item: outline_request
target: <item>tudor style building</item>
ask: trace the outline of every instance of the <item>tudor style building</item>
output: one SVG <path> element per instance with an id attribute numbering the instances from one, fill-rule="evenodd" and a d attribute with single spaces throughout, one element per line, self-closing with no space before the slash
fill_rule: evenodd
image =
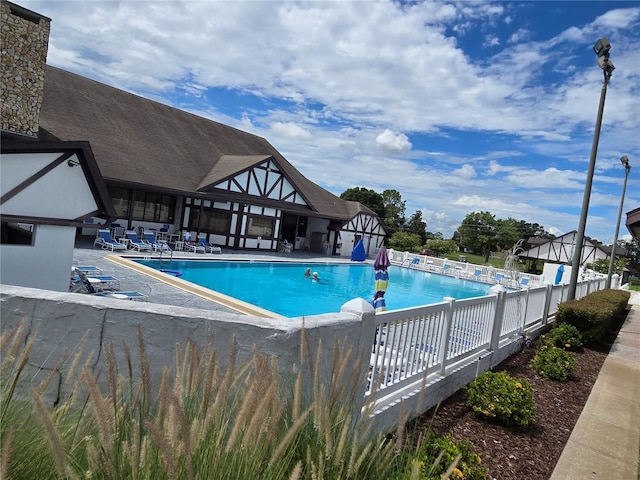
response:
<path id="1" fill-rule="evenodd" d="M 298 248 L 322 253 L 349 256 L 355 244 L 362 238 L 368 256 L 375 255 L 383 243 L 386 233 L 381 221 L 374 212 L 357 202 L 344 201 L 306 178 L 263 138 L 109 86 L 51 66 L 46 66 L 42 106 L 40 117 L 41 138 L 49 140 L 83 139 L 89 142 L 116 209 L 116 222 L 130 229 L 159 229 L 167 225 L 170 231 L 190 231 L 194 234 L 206 234 L 210 242 L 229 249 L 278 250 L 281 241 L 286 240 Z M 87 226 L 82 232 L 89 235 L 96 231 Z"/>
<path id="2" fill-rule="evenodd" d="M 357 202 L 344 201 L 306 178 L 263 138 L 44 64 L 48 44 L 48 19 L 10 2 L 2 2 L 2 16 L 28 15 L 38 19 L 41 28 L 29 30 L 24 35 L 38 34 L 43 41 L 33 43 L 42 50 L 34 56 L 43 68 L 44 78 L 39 80 L 40 91 L 33 93 L 25 104 L 34 105 L 39 112 L 39 123 L 30 126 L 40 141 L 83 141 L 89 144 L 116 211 L 116 222 L 130 229 L 160 229 L 166 225 L 171 233 L 186 230 L 196 234 L 206 234 L 210 242 L 229 249 L 278 250 L 281 241 L 286 240 L 298 248 L 329 254 L 348 256 L 359 239 L 363 240 L 367 254 L 373 257 L 383 243 L 386 233 L 381 221 L 374 212 Z M 34 60 L 23 61 L 18 50 L 7 52 L 14 69 L 24 69 L 22 77 L 27 78 Z M 84 235 L 95 235 L 96 229 L 89 224 L 82 229 Z M 13 72 L 6 84 L 21 76 L 21 72 Z"/>

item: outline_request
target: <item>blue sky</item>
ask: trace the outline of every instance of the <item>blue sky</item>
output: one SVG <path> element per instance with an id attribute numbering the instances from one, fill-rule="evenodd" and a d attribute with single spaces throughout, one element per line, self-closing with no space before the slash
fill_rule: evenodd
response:
<path id="1" fill-rule="evenodd" d="M 609 37 L 614 73 L 608 87 L 585 235 L 609 244 L 613 239 L 625 173 L 619 158 L 627 154 L 632 165 L 623 212 L 640 207 L 640 1 L 419 2 L 363 1 L 25 1 L 16 3 L 53 19 L 47 63 L 264 137 L 305 175 L 337 195 L 351 187 L 398 190 L 407 204 L 407 217 L 421 209 L 428 231 L 441 232 L 448 239 L 469 212 L 488 211 L 498 217 L 538 223 L 554 234 L 577 231 L 603 78 L 592 49 L 599 37 Z M 622 224 L 619 238 L 631 238 Z"/>

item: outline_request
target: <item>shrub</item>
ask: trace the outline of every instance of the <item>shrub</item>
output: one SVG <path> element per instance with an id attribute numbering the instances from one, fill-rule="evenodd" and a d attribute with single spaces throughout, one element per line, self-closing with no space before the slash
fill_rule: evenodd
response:
<path id="1" fill-rule="evenodd" d="M 505 426 L 527 427 L 532 424 L 535 413 L 535 408 L 533 400 L 533 391 L 529 382 L 525 379 L 516 379 L 506 373 L 486 371 L 464 388 L 467 397 L 466 404 L 472 408 L 475 413 L 484 418 Z"/>
<path id="2" fill-rule="evenodd" d="M 613 290 L 609 289 L 594 292 L 578 300 L 573 300 L 560 304 L 555 318 L 559 324 L 566 323 L 573 325 L 579 330 L 584 342 L 596 341 L 603 338 L 616 318 L 624 311 L 630 295 L 629 291 Z"/>
<path id="3" fill-rule="evenodd" d="M 464 480 L 486 480 L 488 472 L 481 464 L 481 459 L 479 455 L 473 452 L 473 444 L 468 441 L 454 441 L 449 434 L 444 437 L 438 436 L 436 432 L 429 430 L 417 449 L 412 472 L 405 471 L 400 478 L 410 478 L 418 480 L 439 480 L 446 471 L 457 461 L 448 478 Z"/>
<path id="4" fill-rule="evenodd" d="M 562 381 L 566 381 L 575 369 L 577 363 L 575 359 L 574 354 L 561 348 L 551 345 L 542 343 L 532 360 L 531 365 L 538 374 L 545 378 Z"/>
<path id="5" fill-rule="evenodd" d="M 565 323 L 561 324 L 557 324 L 555 328 L 553 328 L 549 334 L 550 340 L 554 346 L 566 350 L 575 351 L 580 349 L 582 345 L 582 336 L 579 331 L 575 326 Z"/>

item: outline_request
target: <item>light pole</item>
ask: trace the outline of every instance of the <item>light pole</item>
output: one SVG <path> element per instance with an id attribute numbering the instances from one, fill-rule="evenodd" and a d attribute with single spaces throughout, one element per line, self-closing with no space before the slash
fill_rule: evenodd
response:
<path id="1" fill-rule="evenodd" d="M 613 71 L 615 67 L 609 59 L 609 53 L 611 46 L 607 38 L 603 37 L 598 40 L 593 48 L 594 51 L 598 57 L 597 62 L 604 74 L 604 78 L 595 128 L 590 159 L 583 199 L 580 221 L 575 243 L 575 248 L 571 265 L 571 274 L 568 295 L 568 300 L 574 299 L 576 290 L 577 282 L 583 247 L 584 234 L 585 230 L 594 171 L 603 113 L 607 87 Z"/>
<path id="2" fill-rule="evenodd" d="M 625 176 L 617 221 L 614 238 L 611 250 L 611 256 L 608 273 L 607 280 L 605 286 L 608 290 L 611 286 L 612 276 L 614 267 L 615 259 L 615 253 L 623 207 L 628 177 L 631 168 L 628 157 L 626 155 L 622 157 L 621 156 L 620 160 L 625 169 Z"/>

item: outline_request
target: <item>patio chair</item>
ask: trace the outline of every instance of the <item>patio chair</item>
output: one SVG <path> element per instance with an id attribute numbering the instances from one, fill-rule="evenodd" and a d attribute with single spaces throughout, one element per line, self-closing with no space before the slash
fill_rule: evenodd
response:
<path id="1" fill-rule="evenodd" d="M 220 254 L 222 253 L 221 248 L 208 242 L 205 234 L 200 234 L 202 235 L 198 235 L 198 240 L 197 245 L 201 246 L 205 248 L 205 253 L 216 253 Z"/>
<path id="2" fill-rule="evenodd" d="M 147 296 L 139 292 L 135 291 L 113 291 L 109 292 L 106 291 L 102 292 L 98 292 L 94 295 L 98 296 L 111 298 L 122 299 L 134 301 L 134 300 L 139 301 L 137 300 L 143 301 L 147 299 Z"/>
<path id="3" fill-rule="evenodd" d="M 530 286 L 529 285 L 529 278 L 523 277 L 520 281 L 520 286 L 521 288 Z"/>
<path id="4" fill-rule="evenodd" d="M 153 231 L 144 231 L 143 235 L 144 239 L 144 242 L 150 244 L 154 252 L 167 252 L 172 253 L 173 251 L 172 249 L 165 240 L 157 240 Z"/>
<path id="5" fill-rule="evenodd" d="M 139 252 L 146 251 L 152 251 L 152 246 L 148 243 L 141 241 L 135 231 L 126 231 L 126 237 L 129 243 L 129 247 Z"/>
<path id="6" fill-rule="evenodd" d="M 96 240 L 95 238 L 93 246 L 99 245 L 103 249 L 108 249 L 112 251 L 126 251 L 127 249 L 126 245 L 123 244 L 112 239 L 110 229 L 99 229 L 97 233 Z"/>
<path id="7" fill-rule="evenodd" d="M 75 269 L 74 271 L 76 275 L 72 275 L 70 279 L 70 286 L 69 291 L 75 293 L 88 293 L 93 294 L 105 291 L 115 291 L 120 289 L 120 281 L 115 277 L 108 275 L 86 275 L 82 270 Z"/>
<path id="8" fill-rule="evenodd" d="M 420 263 L 420 259 L 421 258 L 417 257 L 413 259 L 409 265 L 409 267 L 418 268 L 418 267 Z"/>
<path id="9" fill-rule="evenodd" d="M 284 239 L 281 246 L 281 253 L 292 253 L 293 248 L 293 244 L 288 242 L 286 239 Z"/>
<path id="10" fill-rule="evenodd" d="M 447 275 L 451 268 L 451 264 L 445 263 L 442 268 L 442 273 Z"/>
<path id="11" fill-rule="evenodd" d="M 186 231 L 183 234 L 183 243 L 184 241 L 183 249 L 186 251 L 190 251 L 196 253 L 205 253 L 205 248 L 193 241 L 192 237 L 190 232 Z"/>

